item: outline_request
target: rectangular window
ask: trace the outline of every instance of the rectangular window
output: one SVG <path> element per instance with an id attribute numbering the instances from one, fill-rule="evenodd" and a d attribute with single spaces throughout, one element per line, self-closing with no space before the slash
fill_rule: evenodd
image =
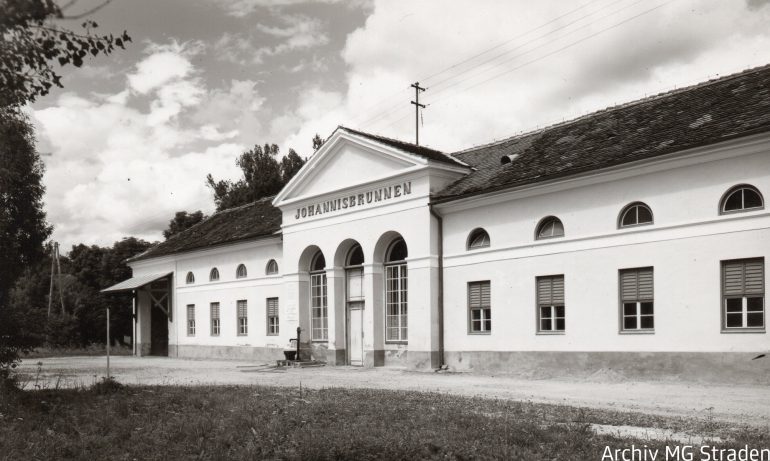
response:
<path id="1" fill-rule="evenodd" d="M 210 310 L 211 332 L 212 336 L 220 336 L 220 306 L 218 302 L 210 303 Z"/>
<path id="2" fill-rule="evenodd" d="M 191 304 L 187 306 L 187 336 L 195 336 L 195 306 Z"/>
<path id="3" fill-rule="evenodd" d="M 311 339 L 314 341 L 328 341 L 328 321 L 327 298 L 327 278 L 326 273 L 311 274 Z"/>
<path id="4" fill-rule="evenodd" d="M 266 305 L 267 303 L 267 335 L 279 335 L 279 319 L 278 298 L 267 298 Z"/>
<path id="5" fill-rule="evenodd" d="M 237 319 L 238 335 L 243 336 L 248 334 L 248 327 L 247 304 L 247 300 L 237 300 Z"/>
<path id="6" fill-rule="evenodd" d="M 564 279 L 563 275 L 550 276 L 538 277 L 536 279 L 537 290 L 538 324 L 539 332 L 565 332 L 565 312 Z"/>
<path id="7" fill-rule="evenodd" d="M 407 341 L 407 264 L 399 264 L 397 265 L 386 266 L 386 341 Z"/>
<path id="8" fill-rule="evenodd" d="M 722 261 L 722 270 L 723 314 L 723 330 L 764 330 L 765 326 L 764 321 L 764 258 Z"/>
<path id="9" fill-rule="evenodd" d="M 654 298 L 653 267 L 625 269 L 619 272 L 621 321 L 621 331 L 654 331 Z"/>
<path id="10" fill-rule="evenodd" d="M 468 283 L 468 295 L 469 317 L 470 333 L 491 333 L 491 313 L 490 290 L 490 281 L 481 281 L 479 282 L 472 282 Z"/>

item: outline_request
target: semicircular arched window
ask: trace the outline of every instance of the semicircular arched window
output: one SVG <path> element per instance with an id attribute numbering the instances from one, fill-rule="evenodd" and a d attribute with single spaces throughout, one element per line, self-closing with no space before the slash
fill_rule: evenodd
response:
<path id="1" fill-rule="evenodd" d="M 313 257 L 310 266 L 310 272 L 316 272 L 325 270 L 326 265 L 325 258 L 322 252 L 319 249 Z"/>
<path id="2" fill-rule="evenodd" d="M 626 206 L 621 212 L 617 226 L 621 228 L 642 225 L 653 224 L 653 215 L 649 206 L 641 202 L 635 202 Z"/>
<path id="3" fill-rule="evenodd" d="M 216 267 L 211 269 L 209 279 L 211 281 L 218 281 L 219 279 L 220 278 L 218 269 Z"/>
<path id="4" fill-rule="evenodd" d="M 364 261 L 364 256 L 362 248 L 359 244 L 356 244 L 349 250 L 346 262 L 346 266 L 356 266 L 363 265 Z"/>
<path id="5" fill-rule="evenodd" d="M 725 193 L 721 201 L 720 208 L 720 214 L 753 210 L 764 209 L 764 203 L 762 195 L 756 187 L 746 184 L 742 184 L 732 188 Z"/>
<path id="6" fill-rule="evenodd" d="M 195 278 L 193 272 L 188 272 L 186 276 L 186 284 L 194 284 L 195 282 Z"/>
<path id="7" fill-rule="evenodd" d="M 247 277 L 247 269 L 245 265 L 243 264 L 239 264 L 236 271 L 236 278 L 243 278 Z"/>
<path id="8" fill-rule="evenodd" d="M 272 259 L 267 263 L 266 270 L 266 275 L 273 275 L 278 274 L 279 270 L 277 262 L 273 259 Z"/>
<path id="9" fill-rule="evenodd" d="M 472 231 L 468 238 L 467 249 L 470 250 L 489 247 L 491 242 L 488 234 L 483 228 L 479 228 Z"/>
<path id="10" fill-rule="evenodd" d="M 536 240 L 561 237 L 565 236 L 564 227 L 560 219 L 554 216 L 550 216 L 543 219 L 538 226 L 536 232 Z"/>
<path id="11" fill-rule="evenodd" d="M 399 238 L 391 243 L 386 254 L 386 263 L 390 263 L 399 262 L 405 261 L 408 256 L 408 249 L 406 244 L 403 238 Z"/>

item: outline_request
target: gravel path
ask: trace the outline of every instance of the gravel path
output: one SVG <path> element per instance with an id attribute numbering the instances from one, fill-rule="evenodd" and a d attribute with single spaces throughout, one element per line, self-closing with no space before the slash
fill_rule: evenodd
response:
<path id="1" fill-rule="evenodd" d="M 508 376 L 492 376 L 464 373 L 418 372 L 392 368 L 325 367 L 277 369 L 267 364 L 256 364 L 252 362 L 119 356 L 111 358 L 111 372 L 121 383 L 156 385 L 242 385 L 255 384 L 311 388 L 340 387 L 394 389 L 445 392 L 460 395 L 510 399 L 637 412 L 670 416 L 704 418 L 767 427 L 770 420 L 770 386 L 746 385 L 712 385 L 669 381 L 623 382 L 616 379 L 603 381 L 598 379 L 585 380 L 567 379 L 531 380 Z M 20 367 L 28 387 L 35 385 L 53 387 L 57 385 L 67 387 L 89 385 L 106 374 L 106 357 L 63 357 L 25 360 Z M 37 362 L 42 362 L 39 374 Z"/>

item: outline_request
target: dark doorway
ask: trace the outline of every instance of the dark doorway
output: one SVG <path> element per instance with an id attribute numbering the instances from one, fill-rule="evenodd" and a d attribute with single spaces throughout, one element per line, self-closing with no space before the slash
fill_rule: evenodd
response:
<path id="1" fill-rule="evenodd" d="M 159 356 L 168 356 L 168 319 L 166 315 L 162 310 L 155 306 L 151 307 L 151 334 L 150 355 Z"/>

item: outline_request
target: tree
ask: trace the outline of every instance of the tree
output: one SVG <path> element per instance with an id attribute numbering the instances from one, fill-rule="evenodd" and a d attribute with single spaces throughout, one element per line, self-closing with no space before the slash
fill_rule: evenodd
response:
<path id="1" fill-rule="evenodd" d="M 288 154 L 282 158 L 280 162 L 276 159 L 280 149 L 274 144 L 265 144 L 264 147 L 257 145 L 252 149 L 241 154 L 236 163 L 242 170 L 244 178 L 235 182 L 224 180 L 216 181 L 211 174 L 207 175 L 207 185 L 212 189 L 216 206 L 218 211 L 250 203 L 265 197 L 277 194 L 286 183 L 301 169 L 305 162 L 291 147 Z"/>
<path id="2" fill-rule="evenodd" d="M 214 198 L 218 211 L 250 203 L 264 197 L 273 195 L 279 191 L 283 185 L 281 173 L 281 166 L 275 157 L 279 151 L 278 146 L 274 144 L 265 144 L 264 147 L 257 145 L 252 149 L 241 154 L 236 163 L 242 170 L 244 178 L 236 182 L 223 180 L 215 181 L 211 175 L 207 175 L 207 182 L 214 192 Z"/>
<path id="3" fill-rule="evenodd" d="M 56 21 L 63 19 L 81 19 L 107 4 L 110 0 L 105 1 L 96 7 L 82 13 L 74 15 L 65 15 L 65 10 L 71 9 L 77 0 L 70 0 L 64 7 L 60 7 L 54 0 L 0 0 L 0 38 L 0 107 L 20 106 L 48 93 L 53 86 L 62 87 L 61 78 L 52 68 L 55 63 L 61 66 L 71 64 L 77 67 L 82 66 L 84 58 L 89 55 L 108 54 L 112 53 L 116 47 L 123 48 L 131 39 L 125 31 L 120 36 L 106 35 L 96 35 L 92 32 L 99 25 L 90 19 L 82 23 L 83 33 L 77 33 L 60 26 Z"/>
<path id="4" fill-rule="evenodd" d="M 0 269 L 0 312 L 6 304 L 11 286 L 24 269 L 42 258 L 43 254 L 43 244 L 53 230 L 46 224 L 42 201 L 44 192 L 42 181 L 44 167 L 34 146 L 33 127 L 23 115 L 0 107 Z"/>
<path id="5" fill-rule="evenodd" d="M 281 161 L 281 177 L 283 185 L 289 182 L 304 165 L 306 161 L 300 157 L 293 149 L 289 149 L 289 153 Z"/>
<path id="6" fill-rule="evenodd" d="M 174 218 L 169 223 L 169 228 L 163 231 L 164 238 L 167 239 L 176 234 L 185 230 L 202 221 L 207 217 L 199 210 L 191 213 L 184 211 L 180 211 L 176 212 Z"/>

